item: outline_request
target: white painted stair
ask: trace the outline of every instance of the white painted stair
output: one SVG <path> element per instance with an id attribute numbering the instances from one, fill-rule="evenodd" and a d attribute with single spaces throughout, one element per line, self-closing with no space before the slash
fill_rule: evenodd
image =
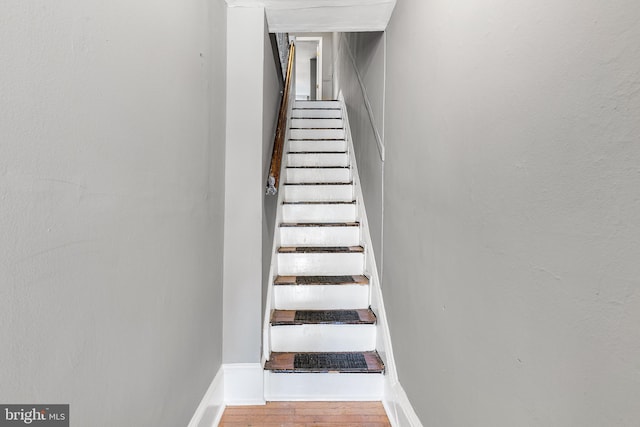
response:
<path id="1" fill-rule="evenodd" d="M 342 104 L 338 101 L 296 101 L 291 114 L 285 151 L 278 218 L 277 245 L 274 262 L 273 281 L 270 285 L 270 309 L 265 324 L 265 342 L 268 347 L 265 368 L 265 400 L 382 400 L 384 384 L 384 366 L 377 352 L 377 317 L 372 309 L 369 278 L 365 274 L 365 250 L 355 194 L 353 170 L 345 129 Z"/>

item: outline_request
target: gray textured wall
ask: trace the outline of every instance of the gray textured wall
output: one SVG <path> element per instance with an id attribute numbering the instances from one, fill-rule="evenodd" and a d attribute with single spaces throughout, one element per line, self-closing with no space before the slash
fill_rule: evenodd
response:
<path id="1" fill-rule="evenodd" d="M 384 64 L 385 56 L 384 34 L 379 32 L 336 34 L 338 50 L 334 54 L 337 90 L 343 94 L 347 110 L 358 170 L 362 186 L 370 232 L 378 268 L 382 271 L 383 217 L 383 181 L 384 163 L 382 159 L 384 131 Z M 375 139 L 378 134 L 381 144 Z"/>
<path id="2" fill-rule="evenodd" d="M 221 362 L 221 279 L 224 160 L 224 48 L 225 18 L 223 1 L 105 2 L 91 0 L 59 2 L 7 0 L 0 7 L 0 261 L 0 402 L 71 403 L 71 424 L 78 426 L 186 426 Z"/>
<path id="3" fill-rule="evenodd" d="M 265 21 L 263 80 L 264 84 L 262 102 L 263 100 L 263 135 L 262 142 L 263 188 L 266 192 L 266 184 L 269 172 L 280 104 L 282 87 L 278 75 L 279 64 L 274 61 L 274 56 L 266 22 Z M 272 253 L 277 204 L 277 195 L 263 195 L 262 250 L 262 315 L 264 316 Z"/>
<path id="4" fill-rule="evenodd" d="M 489 1 L 399 0 L 387 33 L 384 284 L 385 298 L 400 379 L 425 426 L 636 426 L 640 424 L 640 280 L 640 90 L 640 4 L 636 1 Z"/>

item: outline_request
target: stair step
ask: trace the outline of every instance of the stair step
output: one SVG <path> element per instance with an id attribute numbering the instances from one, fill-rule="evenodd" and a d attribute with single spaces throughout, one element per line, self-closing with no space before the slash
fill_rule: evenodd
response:
<path id="1" fill-rule="evenodd" d="M 299 276 L 277 276 L 274 282 L 274 285 L 347 285 L 369 285 L 369 279 L 363 275 L 352 275 L 330 276 L 305 276 L 301 275 Z"/>
<path id="2" fill-rule="evenodd" d="M 361 246 L 341 246 L 329 247 L 325 246 L 321 247 L 305 246 L 290 247 L 279 247 L 278 252 L 282 254 L 295 253 L 297 254 L 302 253 L 326 253 L 331 254 L 354 253 L 363 253 L 365 249 Z"/>
<path id="3" fill-rule="evenodd" d="M 335 118 L 340 119 L 342 116 L 342 110 L 339 108 L 326 108 L 322 109 L 306 108 L 294 108 L 292 111 L 292 118 Z"/>
<path id="4" fill-rule="evenodd" d="M 283 276 L 290 275 L 362 275 L 364 266 L 364 250 L 361 246 L 339 247 L 317 247 L 309 246 L 299 247 L 280 247 L 278 250 L 278 274 Z"/>
<path id="5" fill-rule="evenodd" d="M 385 382 L 383 374 L 342 373 L 338 374 L 316 373 L 300 373 L 292 374 L 264 370 L 264 396 L 267 401 L 377 401 L 384 399 Z"/>
<path id="6" fill-rule="evenodd" d="M 376 351 L 368 351 L 366 352 L 272 352 L 269 359 L 265 364 L 265 370 L 282 373 L 384 373 L 384 365 Z"/>
<path id="7" fill-rule="evenodd" d="M 333 310 L 274 310 L 271 317 L 270 332 L 271 351 L 278 352 L 289 352 L 302 351 L 306 352 L 361 351 L 370 351 L 375 349 L 376 343 L 376 317 L 370 309 L 335 309 Z"/>
<path id="8" fill-rule="evenodd" d="M 294 103 L 294 108 L 298 109 L 303 108 L 310 108 L 314 109 L 323 108 L 334 108 L 341 109 L 341 102 L 337 100 L 296 100 Z"/>
<path id="9" fill-rule="evenodd" d="M 356 222 L 340 222 L 338 223 L 283 223 L 279 225 L 282 227 L 358 227 L 360 223 Z"/>
<path id="10" fill-rule="evenodd" d="M 353 183 L 309 183 L 291 184 L 285 183 L 284 188 L 284 202 L 291 202 L 318 201 L 340 201 L 347 202 L 353 200 Z"/>
<path id="11" fill-rule="evenodd" d="M 347 309 L 367 309 L 369 305 L 369 279 L 363 275 L 317 276 L 292 276 L 277 276 L 274 282 L 274 309 L 291 310 Z"/>
<path id="12" fill-rule="evenodd" d="M 345 140 L 290 140 L 288 149 L 290 153 L 297 152 L 346 152 L 347 145 Z"/>
<path id="13" fill-rule="evenodd" d="M 287 167 L 314 166 L 339 167 L 345 167 L 349 166 L 349 157 L 347 152 L 289 152 L 287 155 Z"/>
<path id="14" fill-rule="evenodd" d="M 353 246 L 360 244 L 360 229 L 358 223 L 282 223 L 280 226 L 280 244 L 284 246 Z"/>
<path id="15" fill-rule="evenodd" d="M 291 128 L 306 128 L 310 129 L 331 128 L 343 128 L 343 123 L 342 119 L 330 118 L 293 118 L 291 121 Z"/>
<path id="16" fill-rule="evenodd" d="M 271 325 L 276 326 L 303 325 L 347 325 L 376 324 L 376 317 L 371 309 L 363 309 L 347 310 L 343 309 L 341 310 L 273 310 L 271 317 Z"/>
<path id="17" fill-rule="evenodd" d="M 289 136 L 291 140 L 319 140 L 336 139 L 345 140 L 345 129 L 343 128 L 312 129 L 300 128 L 290 128 Z"/>
<path id="18" fill-rule="evenodd" d="M 357 210 L 355 201 L 328 202 L 285 202 L 282 207 L 282 217 L 284 222 L 352 222 L 356 221 L 357 215 Z"/>
<path id="19" fill-rule="evenodd" d="M 297 183 L 330 182 L 330 183 L 339 182 L 351 182 L 351 169 L 345 166 L 339 167 L 326 167 L 303 166 L 299 167 L 290 167 L 286 168 L 286 182 L 290 184 Z"/>

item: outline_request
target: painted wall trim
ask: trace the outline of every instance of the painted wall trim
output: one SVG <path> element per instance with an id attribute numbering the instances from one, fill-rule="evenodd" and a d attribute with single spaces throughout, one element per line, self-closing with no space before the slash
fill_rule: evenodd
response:
<path id="1" fill-rule="evenodd" d="M 382 402 L 392 427 L 423 427 L 405 392 L 399 382 L 392 383 L 389 380 L 385 387 L 385 398 Z"/>
<path id="2" fill-rule="evenodd" d="M 264 371 L 260 363 L 239 363 L 235 364 L 223 364 L 220 368 L 197 408 L 187 427 L 213 427 L 217 426 L 223 414 L 225 408 L 229 405 L 262 405 L 266 403 L 264 397 Z"/>
<path id="3" fill-rule="evenodd" d="M 226 406 L 224 402 L 224 367 L 221 366 L 204 395 L 189 423 L 187 427 L 213 427 L 218 425 Z"/>
<path id="4" fill-rule="evenodd" d="M 224 374 L 224 401 L 226 405 L 258 405 L 265 404 L 264 393 L 264 371 L 261 363 L 239 363 L 235 364 L 223 364 Z"/>
<path id="5" fill-rule="evenodd" d="M 398 379 L 390 332 L 388 324 L 376 261 L 370 234 L 365 205 L 361 187 L 350 126 L 343 94 L 341 90 L 338 94 L 338 98 L 342 103 L 348 149 L 353 169 L 354 186 L 359 209 L 358 217 L 362 225 L 362 236 L 364 245 L 367 249 L 365 253 L 366 259 L 366 270 L 370 278 L 370 303 L 375 312 L 378 319 L 378 334 L 376 347 L 385 361 L 385 377 L 384 396 L 382 402 L 388 417 L 393 427 L 423 427 Z"/>
<path id="6" fill-rule="evenodd" d="M 371 105 L 363 79 L 358 69 L 355 59 L 343 33 L 340 36 L 342 43 L 346 49 L 356 76 L 364 99 L 365 107 L 369 117 L 369 120 L 373 130 L 378 148 L 380 158 L 384 163 L 385 157 L 385 149 L 383 140 L 377 126 Z"/>

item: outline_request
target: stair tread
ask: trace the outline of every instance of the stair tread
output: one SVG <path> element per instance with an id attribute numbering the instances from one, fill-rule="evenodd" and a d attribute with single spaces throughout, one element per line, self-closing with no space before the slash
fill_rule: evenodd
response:
<path id="1" fill-rule="evenodd" d="M 315 106 L 311 107 L 293 107 L 294 110 L 341 110 L 341 107 L 320 107 Z"/>
<path id="2" fill-rule="evenodd" d="M 371 309 L 356 309 L 352 310 L 344 309 L 339 310 L 273 310 L 271 317 L 271 325 L 276 326 L 315 324 L 376 324 L 376 317 Z"/>
<path id="3" fill-rule="evenodd" d="M 360 253 L 364 252 L 364 248 L 361 246 L 296 246 L 287 246 L 285 247 L 280 247 L 278 250 L 279 253 Z"/>
<path id="4" fill-rule="evenodd" d="M 336 205 L 341 204 L 343 205 L 356 204 L 355 200 L 351 201 L 300 201 L 296 202 L 292 201 L 284 201 L 283 204 L 286 205 Z"/>
<path id="5" fill-rule="evenodd" d="M 340 169 L 340 170 L 344 169 L 348 169 L 351 167 L 349 166 L 288 166 L 285 168 L 290 169 Z"/>
<path id="6" fill-rule="evenodd" d="M 295 151 L 291 152 L 287 152 L 287 154 L 306 155 L 328 154 L 326 155 L 334 154 L 347 154 L 347 151 Z"/>
<path id="7" fill-rule="evenodd" d="M 309 285 L 349 285 L 353 284 L 362 285 L 369 285 L 369 279 L 363 275 L 345 275 L 343 276 L 277 276 L 274 282 L 274 285 L 296 285 L 300 286 Z"/>
<path id="8" fill-rule="evenodd" d="M 303 139 L 289 138 L 289 140 L 296 141 L 310 141 L 308 140 L 319 142 L 317 141 L 323 142 L 321 141 L 332 142 L 338 141 L 342 142 L 346 142 L 346 138 L 329 138 L 309 139 Z"/>
<path id="9" fill-rule="evenodd" d="M 365 352 L 272 352 L 269 359 L 265 364 L 265 370 L 282 373 L 384 373 L 384 365 L 377 351 L 367 351 Z"/>
<path id="10" fill-rule="evenodd" d="M 284 184 L 287 185 L 300 185 L 304 186 L 313 185 L 353 185 L 353 182 L 312 182 L 290 183 L 288 182 Z"/>
<path id="11" fill-rule="evenodd" d="M 358 222 L 324 222 L 320 223 L 316 222 L 307 222 L 285 223 L 284 222 L 279 225 L 282 227 L 357 227 L 361 224 Z"/>

